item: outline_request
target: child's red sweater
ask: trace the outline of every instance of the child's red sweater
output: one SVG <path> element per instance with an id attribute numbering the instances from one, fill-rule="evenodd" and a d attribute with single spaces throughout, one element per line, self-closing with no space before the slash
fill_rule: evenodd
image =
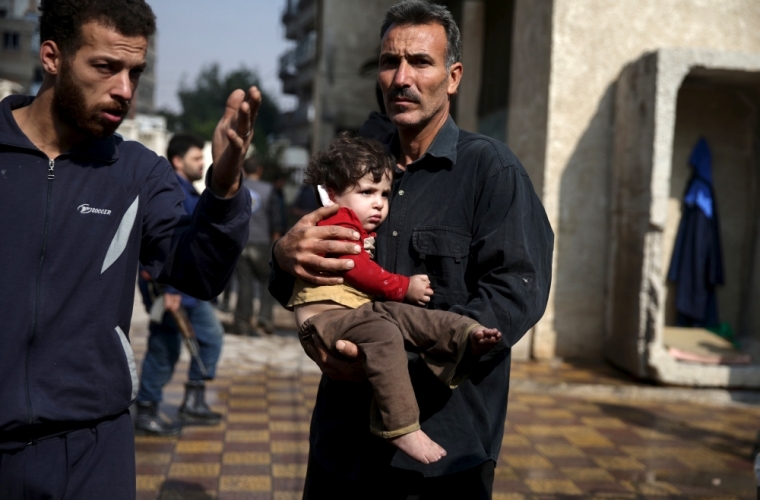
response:
<path id="1" fill-rule="evenodd" d="M 362 251 L 357 255 L 339 255 L 338 258 L 353 260 L 355 264 L 354 268 L 343 274 L 345 281 L 359 290 L 371 296 L 381 297 L 385 299 L 399 302 L 403 301 L 409 286 L 409 278 L 405 276 L 388 272 L 376 263 L 364 248 L 364 240 L 368 237 L 375 237 L 375 233 L 367 233 L 353 210 L 342 206 L 336 214 L 319 222 L 319 226 L 339 225 L 357 231 L 360 235 Z"/>

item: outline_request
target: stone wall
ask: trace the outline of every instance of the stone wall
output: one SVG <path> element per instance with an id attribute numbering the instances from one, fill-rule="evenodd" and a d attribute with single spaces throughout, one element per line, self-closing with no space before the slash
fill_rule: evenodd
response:
<path id="1" fill-rule="evenodd" d="M 546 66 L 540 58 L 533 69 L 526 64 L 512 72 L 508 141 L 526 165 L 542 198 L 556 235 L 555 260 L 553 288 L 548 311 L 535 330 L 532 353 L 536 357 L 602 357 L 607 252 L 609 248 L 609 175 L 611 161 L 614 85 L 623 67 L 646 52 L 662 47 L 706 48 L 742 52 L 760 52 L 760 3 L 755 0 L 640 0 L 635 2 L 606 0 L 554 0 L 552 5 L 522 0 L 516 6 L 513 58 L 517 67 L 520 55 L 542 52 L 530 35 L 550 26 L 551 36 L 547 107 L 541 107 L 547 89 L 531 85 L 533 79 L 541 79 Z M 545 117 L 547 124 L 545 131 L 534 128 Z M 532 114 L 530 105 L 521 103 L 537 103 Z M 552 22 L 544 20 L 549 9 Z"/>

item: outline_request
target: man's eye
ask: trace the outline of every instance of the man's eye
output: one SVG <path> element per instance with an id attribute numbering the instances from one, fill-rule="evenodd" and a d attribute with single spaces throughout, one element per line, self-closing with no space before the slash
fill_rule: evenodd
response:
<path id="1" fill-rule="evenodd" d="M 383 67 L 394 67 L 398 65 L 398 59 L 392 58 L 385 58 L 387 59 L 382 59 L 380 62 L 380 66 Z"/>

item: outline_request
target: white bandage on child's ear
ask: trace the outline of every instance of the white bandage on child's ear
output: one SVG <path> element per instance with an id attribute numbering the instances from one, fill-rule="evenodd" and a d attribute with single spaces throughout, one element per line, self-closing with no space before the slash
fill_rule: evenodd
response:
<path id="1" fill-rule="evenodd" d="M 324 207 L 329 207 L 335 204 L 330 198 L 327 190 L 324 185 L 318 185 L 317 188 L 321 202 Z"/>

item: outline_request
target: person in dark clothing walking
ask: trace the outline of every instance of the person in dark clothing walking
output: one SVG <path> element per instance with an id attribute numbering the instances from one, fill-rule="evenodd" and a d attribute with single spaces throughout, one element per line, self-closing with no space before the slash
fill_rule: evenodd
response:
<path id="1" fill-rule="evenodd" d="M 467 380 L 454 391 L 443 387 L 414 352 L 409 354 L 409 370 L 420 410 L 421 429 L 448 452 L 446 456 L 429 466 L 413 460 L 367 431 L 371 393 L 357 358 L 361 355 L 354 344 L 339 339 L 334 346 L 318 346 L 312 354 L 324 373 L 315 404 L 310 435 L 310 452 L 304 494 L 304 499 L 405 499 L 409 498 L 490 499 L 503 434 L 508 394 L 511 347 L 540 319 L 548 301 L 554 235 L 524 167 L 504 143 L 459 129 L 449 115 L 451 97 L 456 93 L 462 74 L 460 33 L 450 13 L 442 6 L 420 0 L 404 0 L 389 9 L 382 27 L 378 77 L 388 114 L 397 130 L 388 147 L 396 159 L 396 173 L 391 191 L 390 214 L 376 235 L 377 262 L 387 271 L 405 275 L 428 274 L 435 293 L 426 307 L 455 312 L 503 333 L 499 344 L 479 360 Z M 305 217 L 274 245 L 270 289 L 281 303 L 288 299 L 295 277 L 323 286 L 343 282 L 341 274 L 353 266 L 348 259 L 330 259 L 331 254 L 359 254 L 356 232 L 332 226 L 317 227 L 319 221 L 334 214 L 335 209 L 323 208 Z"/>
<path id="2" fill-rule="evenodd" d="M 216 317 L 210 302 L 199 300 L 170 286 L 163 287 L 162 294 L 154 297 L 150 292 L 150 276 L 143 270 L 140 274 L 140 287 L 147 310 L 151 311 L 157 300 L 164 311 L 161 318 L 152 318 L 149 327 L 148 347 L 144 358 L 136 404 L 137 412 L 135 426 L 136 432 L 157 435 L 178 435 L 182 426 L 164 420 L 158 413 L 163 388 L 170 380 L 181 351 L 182 337 L 173 315 L 181 306 L 187 315 L 198 341 L 200 358 L 206 373 L 202 371 L 196 358 L 191 360 L 184 400 L 177 413 L 182 424 L 215 425 L 221 420 L 221 414 L 212 411 L 205 400 L 205 380 L 213 379 L 221 351 L 224 331 L 222 325 Z M 167 156 L 175 171 L 178 182 L 185 196 L 183 208 L 191 216 L 201 197 L 191 183 L 202 178 L 204 141 L 193 134 L 183 133 L 172 136 L 167 149 Z"/>
<path id="3" fill-rule="evenodd" d="M 134 432 L 128 408 L 136 396 L 138 387 L 135 359 L 128 339 L 138 262 L 157 280 L 205 301 L 218 294 L 223 288 L 247 239 L 250 200 L 246 190 L 241 190 L 241 162 L 253 136 L 253 122 L 262 97 L 256 87 L 231 93 L 215 133 L 213 145 L 214 164 L 206 179 L 207 187 L 191 217 L 183 209 L 184 196 L 169 162 L 136 142 L 125 141 L 114 133 L 129 111 L 145 63 L 149 40 L 155 31 L 155 16 L 144 0 L 41 0 L 39 55 L 45 78 L 36 97 L 10 96 L 0 103 L 0 273 L 0 447 L 0 499 L 132 499 L 136 498 Z"/>

